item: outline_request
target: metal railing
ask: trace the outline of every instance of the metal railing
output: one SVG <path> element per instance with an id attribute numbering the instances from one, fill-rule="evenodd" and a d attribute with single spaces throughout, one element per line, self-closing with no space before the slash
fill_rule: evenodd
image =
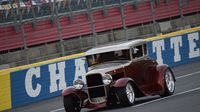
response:
<path id="1" fill-rule="evenodd" d="M 53 13 L 56 8 L 55 8 L 56 6 L 59 14 L 57 15 L 62 15 L 67 13 L 67 14 L 71 12 L 71 11 L 76 12 L 83 11 L 87 11 L 87 4 L 89 3 L 91 4 L 91 8 L 94 9 L 101 8 L 105 6 L 110 6 L 119 4 L 119 2 L 126 3 L 131 2 L 135 2 L 139 0 L 44 0 L 20 0 L 22 1 L 17 0 L 17 2 L 11 1 L 13 0 L 9 0 L 7 1 L 0 1 L 0 21 L 1 25 L 7 23 L 11 23 L 17 20 L 18 22 L 20 19 L 20 14 L 19 10 L 21 10 L 22 19 L 25 21 L 27 21 L 31 19 L 44 17 L 49 16 L 53 16 L 54 13 Z"/>
<path id="2" fill-rule="evenodd" d="M 158 27 L 157 21 L 155 20 L 154 13 L 154 3 L 159 3 L 160 0 L 49 0 L 49 2 L 42 3 L 38 2 L 37 3 L 32 0 L 26 1 L 28 2 L 6 3 L 0 2 L 0 26 L 13 25 L 16 30 L 20 28 L 22 35 L 23 44 L 23 48 L 22 52 L 24 57 L 21 61 L 19 59 L 15 62 L 17 66 L 20 65 L 27 64 L 35 62 L 53 58 L 67 55 L 75 53 L 82 52 L 90 48 L 99 44 L 98 39 L 101 35 L 95 31 L 94 20 L 93 15 L 91 14 L 94 10 L 103 9 L 104 14 L 106 15 L 108 7 L 119 7 L 122 25 L 122 30 L 125 41 L 131 39 L 132 31 L 128 27 L 125 22 L 124 7 L 125 4 L 132 4 L 135 8 L 140 3 L 146 2 L 150 3 L 151 11 L 151 16 L 152 20 L 150 24 L 152 30 L 148 35 L 156 35 L 162 33 Z M 26 22 L 32 22 L 34 26 L 38 20 L 48 18 L 50 17 L 55 24 L 57 28 L 58 34 L 59 45 L 60 52 L 53 54 L 49 54 L 38 57 L 31 58 L 28 54 L 30 49 L 26 45 L 26 39 L 23 25 Z M 81 47 L 76 49 L 67 49 L 65 44 L 67 40 L 63 40 L 62 34 L 59 21 L 59 16 L 69 16 L 73 21 L 73 13 L 79 13 L 84 11 L 87 15 L 91 24 L 91 29 L 92 33 L 90 39 L 93 44 L 88 46 L 81 45 Z M 179 10 L 181 17 L 183 23 L 185 18 L 182 12 L 184 3 L 183 0 L 179 0 Z M 109 33 L 115 38 L 110 40 L 117 41 L 114 36 L 114 29 L 110 29 Z M 0 64 L 7 64 L 3 60 L 2 56 L 0 56 Z M 141 35 L 147 35 L 142 33 L 134 36 L 137 38 L 141 38 Z M 80 44 L 83 44 L 82 35 L 80 35 L 79 40 Z M 167 4 L 171 0 L 165 0 Z M 30 5 L 23 6 L 28 3 Z M 10 52 L 15 56 L 15 53 Z M 183 25 L 183 27 L 187 24 L 183 24 Z M 141 28 L 145 28 L 142 25 Z"/>

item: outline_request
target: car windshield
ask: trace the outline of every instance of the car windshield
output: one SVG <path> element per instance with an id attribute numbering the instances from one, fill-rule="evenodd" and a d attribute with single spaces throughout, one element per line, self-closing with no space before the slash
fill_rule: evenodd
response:
<path id="1" fill-rule="evenodd" d="M 129 49 L 125 49 L 127 50 L 122 50 L 109 52 L 97 54 L 93 54 L 93 55 L 86 56 L 87 58 L 88 65 L 89 67 L 95 65 L 102 63 L 113 61 L 120 60 L 130 60 L 130 54 Z"/>

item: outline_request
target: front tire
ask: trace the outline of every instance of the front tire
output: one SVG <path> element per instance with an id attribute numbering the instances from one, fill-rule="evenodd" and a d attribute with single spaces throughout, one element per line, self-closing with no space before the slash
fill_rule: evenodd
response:
<path id="1" fill-rule="evenodd" d="M 64 96 L 63 101 L 64 107 L 66 112 L 80 112 L 81 108 L 81 103 L 79 102 L 81 102 L 79 98 L 75 95 L 70 95 L 68 96 Z"/>
<path id="2" fill-rule="evenodd" d="M 165 81 L 164 85 L 165 89 L 164 91 L 160 96 L 164 97 L 167 96 L 172 95 L 174 93 L 175 89 L 175 80 L 173 76 L 172 71 L 169 69 L 165 72 L 164 77 L 164 81 Z"/>
<path id="3" fill-rule="evenodd" d="M 121 105 L 124 106 L 132 106 L 134 104 L 135 100 L 135 94 L 134 89 L 132 83 L 128 82 L 125 87 L 119 88 L 117 88 L 117 95 Z"/>

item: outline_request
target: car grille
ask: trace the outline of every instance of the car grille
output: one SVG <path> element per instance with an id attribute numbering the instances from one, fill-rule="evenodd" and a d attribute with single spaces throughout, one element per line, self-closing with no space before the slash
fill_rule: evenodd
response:
<path id="1" fill-rule="evenodd" d="M 87 83 L 87 87 L 91 87 L 96 86 L 103 85 L 103 80 L 101 74 L 90 74 L 86 76 Z"/>
<path id="2" fill-rule="evenodd" d="M 105 87 L 103 83 L 103 80 L 101 74 L 90 74 L 86 76 L 86 81 L 88 89 L 88 95 L 91 102 L 92 103 L 100 103 L 105 102 L 106 98 L 106 94 Z"/>

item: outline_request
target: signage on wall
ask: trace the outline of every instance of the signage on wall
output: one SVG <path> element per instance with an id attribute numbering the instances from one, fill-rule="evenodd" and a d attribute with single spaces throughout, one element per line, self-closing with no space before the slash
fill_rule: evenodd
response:
<path id="1" fill-rule="evenodd" d="M 195 32 L 191 33 L 185 34 L 178 36 L 176 36 L 168 38 L 161 39 L 149 42 L 148 43 L 148 49 L 150 57 L 154 58 L 155 59 L 160 63 L 165 63 L 171 65 L 169 66 L 174 66 L 187 63 L 191 61 L 199 60 L 200 56 L 200 32 Z"/>
<path id="2" fill-rule="evenodd" d="M 12 103 L 12 107 L 14 107 L 28 103 L 37 101 L 51 97 L 60 95 L 61 91 L 62 90 L 66 87 L 72 85 L 74 79 L 80 78 L 84 79 L 84 74 L 86 74 L 87 66 L 85 62 L 85 58 L 83 57 L 79 57 L 81 58 L 72 59 L 60 62 L 45 65 L 41 66 L 18 71 L 11 73 L 11 83 Z"/>

